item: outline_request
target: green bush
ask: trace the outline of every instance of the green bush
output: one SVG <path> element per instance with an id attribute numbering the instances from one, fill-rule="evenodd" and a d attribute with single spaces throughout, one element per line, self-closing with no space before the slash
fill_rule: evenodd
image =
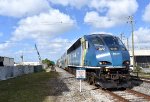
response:
<path id="1" fill-rule="evenodd" d="M 46 58 L 47 59 L 43 60 L 42 61 L 43 64 L 47 64 L 48 68 L 50 66 L 54 66 L 55 65 L 54 61 L 51 61 Z"/>
<path id="2" fill-rule="evenodd" d="M 143 69 L 139 66 L 136 66 L 134 70 L 136 72 L 141 72 L 142 70 Z"/>

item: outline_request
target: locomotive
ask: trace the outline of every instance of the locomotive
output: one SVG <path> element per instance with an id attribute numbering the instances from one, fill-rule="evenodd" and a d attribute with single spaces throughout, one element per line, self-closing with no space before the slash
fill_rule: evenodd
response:
<path id="1" fill-rule="evenodd" d="M 90 35 L 85 35 L 77 40 L 67 51 L 59 60 L 59 66 L 72 72 L 75 73 L 77 68 L 82 68 L 86 69 L 86 79 L 90 84 L 94 84 L 99 85 L 103 88 L 127 88 L 131 86 L 130 79 L 129 67 L 130 63 L 130 56 L 128 51 L 125 46 L 119 38 L 115 36 L 107 34 L 92 34 Z"/>

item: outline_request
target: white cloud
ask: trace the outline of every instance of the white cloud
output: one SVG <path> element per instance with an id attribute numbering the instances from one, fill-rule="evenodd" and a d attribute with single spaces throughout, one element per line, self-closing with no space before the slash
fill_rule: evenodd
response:
<path id="1" fill-rule="evenodd" d="M 91 12 L 86 13 L 86 15 L 84 19 L 84 22 L 89 24 L 90 25 L 91 25 L 97 28 L 108 28 L 113 26 L 117 23 L 105 16 L 100 16 L 97 12 L 93 11 Z"/>
<path id="2" fill-rule="evenodd" d="M 49 4 L 47 0 L 0 0 L 0 15 L 6 16 L 19 17 L 29 16 L 33 15 L 38 14 L 41 12 L 44 12 L 49 10 L 50 8 Z"/>
<path id="3" fill-rule="evenodd" d="M 131 15 L 133 15 L 136 11 L 138 7 L 138 5 L 136 1 L 137 0 L 110 0 L 109 2 L 106 0 L 94 0 L 90 1 L 92 2 L 90 6 L 91 7 L 96 9 L 98 11 L 91 11 L 86 13 L 84 20 L 84 22 L 89 24 L 95 27 L 100 28 L 107 28 L 122 24 L 126 22 L 125 19 L 126 18 Z M 105 13 L 103 14 L 103 16 L 101 12 Z"/>
<path id="4" fill-rule="evenodd" d="M 100 32 L 93 32 L 90 34 L 107 34 L 114 35 L 112 33 L 103 31 L 98 31 Z"/>
<path id="5" fill-rule="evenodd" d="M 11 40 L 15 41 L 17 40 L 30 39 L 28 38 L 39 39 L 45 39 L 55 36 L 59 34 L 61 34 L 67 31 L 68 31 L 74 27 L 75 27 L 75 21 L 70 18 L 71 17 L 63 13 L 59 12 L 59 10 L 51 10 L 47 13 L 42 13 L 39 15 L 34 16 L 25 18 L 26 19 L 22 19 L 19 23 L 19 25 L 13 33 L 13 36 Z"/>
<path id="6" fill-rule="evenodd" d="M 150 41 L 150 28 L 146 28 L 140 27 L 138 30 L 134 31 L 134 40 L 135 48 L 150 48 L 150 43 L 149 45 Z M 130 35 L 129 41 L 131 46 L 132 37 Z"/>
<path id="7" fill-rule="evenodd" d="M 136 31 L 134 31 L 135 38 L 134 36 L 135 40 L 135 43 L 150 43 L 150 29 L 149 28 L 145 28 L 141 27 Z"/>
<path id="8" fill-rule="evenodd" d="M 150 2 L 146 7 L 144 12 L 143 19 L 145 21 L 146 21 L 150 22 Z"/>
<path id="9" fill-rule="evenodd" d="M 54 59 L 58 58 L 65 52 L 68 47 L 72 42 L 67 39 L 58 38 L 56 39 L 52 39 L 54 38 L 60 34 L 62 34 L 70 30 L 74 27 L 76 26 L 76 21 L 70 18 L 70 16 L 63 13 L 62 13 L 58 10 L 51 9 L 50 11 L 46 13 L 42 13 L 38 15 L 28 17 L 20 20 L 18 24 L 18 26 L 12 34 L 12 36 L 9 40 L 9 42 L 18 42 L 12 47 L 15 47 L 19 49 L 24 51 L 23 53 L 27 55 L 25 56 L 29 56 L 33 55 L 33 57 L 38 56 L 34 54 L 37 52 L 35 51 L 33 51 L 34 45 L 35 44 L 31 44 L 31 42 L 35 42 L 39 48 L 39 52 L 41 53 L 41 57 L 46 58 L 46 57 L 50 57 L 51 59 L 55 58 Z M 0 49 L 7 48 L 13 45 L 9 44 L 11 43 L 3 43 L 5 44 L 0 44 Z M 18 45 L 19 41 L 21 44 L 23 40 L 24 41 L 26 40 L 27 44 L 29 40 L 30 45 L 25 47 L 23 43 L 22 47 Z M 20 55 L 16 49 L 16 53 L 15 57 Z M 55 57 L 52 55 L 56 54 L 56 56 Z M 19 57 L 16 58 L 20 59 Z M 31 59 L 29 58 L 28 58 L 29 60 Z M 46 56 L 45 54 L 46 52 Z M 34 57 L 33 59 L 35 59 Z"/>
<path id="10" fill-rule="evenodd" d="M 63 54 L 64 53 L 65 53 L 70 46 L 74 43 L 74 40 L 65 39 L 61 38 L 54 38 L 56 39 L 48 40 L 49 39 L 45 40 L 47 39 L 39 40 L 37 42 L 37 46 L 41 55 L 42 58 L 50 57 L 49 58 L 54 60 L 54 59 L 56 60 L 62 56 Z M 44 55 L 46 54 L 49 56 Z M 55 58 L 54 56 L 55 54 Z"/>
<path id="11" fill-rule="evenodd" d="M 8 41 L 8 43 L 6 43 L 0 44 L 0 49 L 12 49 L 12 47 L 15 48 L 13 52 L 17 54 L 13 55 L 13 57 L 20 59 L 19 54 L 17 49 L 22 50 L 23 50 L 27 57 L 24 59 L 28 60 L 26 59 L 33 60 L 28 56 L 33 57 L 35 57 L 32 59 L 36 59 L 37 55 L 35 50 L 33 50 L 34 46 L 34 44 L 30 42 L 35 42 L 39 48 L 40 53 L 43 58 L 50 57 L 52 60 L 54 56 L 52 55 L 56 54 L 56 55 L 55 59 L 60 57 L 62 53 L 64 53 L 68 47 L 70 43 L 66 43 L 70 41 L 67 39 L 60 39 L 62 38 L 52 39 L 54 38 L 60 34 L 62 34 L 70 30 L 74 27 L 76 26 L 76 21 L 70 18 L 70 16 L 63 13 L 62 13 L 58 10 L 51 9 L 50 11 L 46 13 L 42 13 L 38 15 L 32 16 L 22 19 L 18 22 L 18 25 L 15 30 L 12 34 L 12 36 Z M 17 44 L 11 44 L 10 42 L 17 42 Z M 29 46 L 25 46 L 24 44 L 27 43 L 29 43 Z M 20 43 L 23 43 L 23 45 L 22 46 L 17 45 Z M 24 41 L 25 43 L 21 42 Z M 8 53 L 7 55 L 9 56 Z M 26 39 L 26 43 L 25 41 Z M 56 43 L 57 42 L 59 43 Z M 4 52 L 3 53 L 4 55 Z"/>
<path id="12" fill-rule="evenodd" d="M 46 39 L 39 39 L 36 41 L 35 41 L 39 52 L 41 56 L 42 60 L 43 59 L 47 58 L 52 60 L 56 60 L 62 56 L 64 52 L 66 52 L 69 47 L 73 44 L 75 40 L 64 39 L 59 37 L 60 38 Z M 12 46 L 17 49 L 15 49 L 9 48 L 11 49 L 4 49 L 1 51 L 0 52 L 1 55 L 6 56 L 12 57 L 15 58 L 15 61 L 20 62 L 21 60 L 20 56 L 23 54 L 24 56 L 24 61 L 38 61 L 38 57 L 37 52 L 35 49 L 34 44 L 33 44 L 26 42 L 25 43 L 21 42 L 20 41 L 20 45 L 19 43 L 16 43 Z M 10 41 L 9 43 L 6 43 L 10 45 Z M 1 45 L 0 48 L 1 50 Z M 5 50 L 5 54 L 4 52 Z"/>
<path id="13" fill-rule="evenodd" d="M 8 48 L 10 44 L 8 43 L 10 42 L 3 42 L 5 43 L 1 43 L 0 46 L 0 50 L 2 50 Z"/>
<path id="14" fill-rule="evenodd" d="M 61 52 L 59 51 L 64 52 L 69 48 L 67 47 L 71 47 L 69 46 L 75 41 L 73 40 L 70 41 L 69 39 L 56 38 L 52 40 L 44 40 L 42 43 L 40 39 L 40 41 L 38 41 L 38 45 L 40 49 L 48 49 L 53 52 L 56 51 L 57 52 Z"/>
<path id="15" fill-rule="evenodd" d="M 101 12 L 107 10 L 106 6 L 107 8 L 108 6 L 108 2 L 109 2 L 111 1 L 103 0 L 91 0 L 91 2 L 88 6 L 91 8 L 95 8 L 96 10 Z"/>
<path id="16" fill-rule="evenodd" d="M 119 18 L 120 17 L 121 18 L 126 16 L 130 16 L 136 12 L 138 7 L 138 2 L 137 4 L 136 0 L 114 0 L 108 3 L 107 1 L 108 5 L 107 3 L 109 9 L 108 12 L 108 14 L 106 15 L 115 17 Z"/>
<path id="17" fill-rule="evenodd" d="M 84 6 L 89 4 L 89 0 L 48 0 L 52 3 L 55 4 L 59 4 L 65 6 L 69 6 L 74 7 L 79 9 Z"/>

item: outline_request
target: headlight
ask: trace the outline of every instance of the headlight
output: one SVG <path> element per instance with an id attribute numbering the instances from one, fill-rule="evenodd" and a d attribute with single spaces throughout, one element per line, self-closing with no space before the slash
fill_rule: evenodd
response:
<path id="1" fill-rule="evenodd" d="M 110 65 L 112 63 L 105 61 L 100 61 L 99 64 L 102 65 Z"/>
<path id="2" fill-rule="evenodd" d="M 129 65 L 131 63 L 129 61 L 125 61 L 127 62 L 125 63 Z"/>
<path id="3" fill-rule="evenodd" d="M 126 65 L 130 65 L 130 61 L 124 61 L 123 64 Z"/>

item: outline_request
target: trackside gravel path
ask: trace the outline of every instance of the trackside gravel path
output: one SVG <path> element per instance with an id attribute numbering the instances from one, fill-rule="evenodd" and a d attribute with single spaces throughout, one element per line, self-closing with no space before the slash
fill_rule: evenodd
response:
<path id="1" fill-rule="evenodd" d="M 57 67 L 56 66 L 56 70 L 60 75 L 61 76 L 57 79 L 51 79 L 49 83 L 47 83 L 51 86 L 53 86 L 53 88 L 54 89 L 50 90 L 52 94 L 48 96 L 45 100 L 47 102 L 47 101 L 54 102 L 115 102 L 115 100 L 113 100 L 113 99 L 109 94 L 105 93 L 94 86 L 89 85 L 87 82 L 82 81 L 82 91 L 80 94 L 79 89 L 79 80 L 78 80 L 72 75 L 64 70 Z"/>

